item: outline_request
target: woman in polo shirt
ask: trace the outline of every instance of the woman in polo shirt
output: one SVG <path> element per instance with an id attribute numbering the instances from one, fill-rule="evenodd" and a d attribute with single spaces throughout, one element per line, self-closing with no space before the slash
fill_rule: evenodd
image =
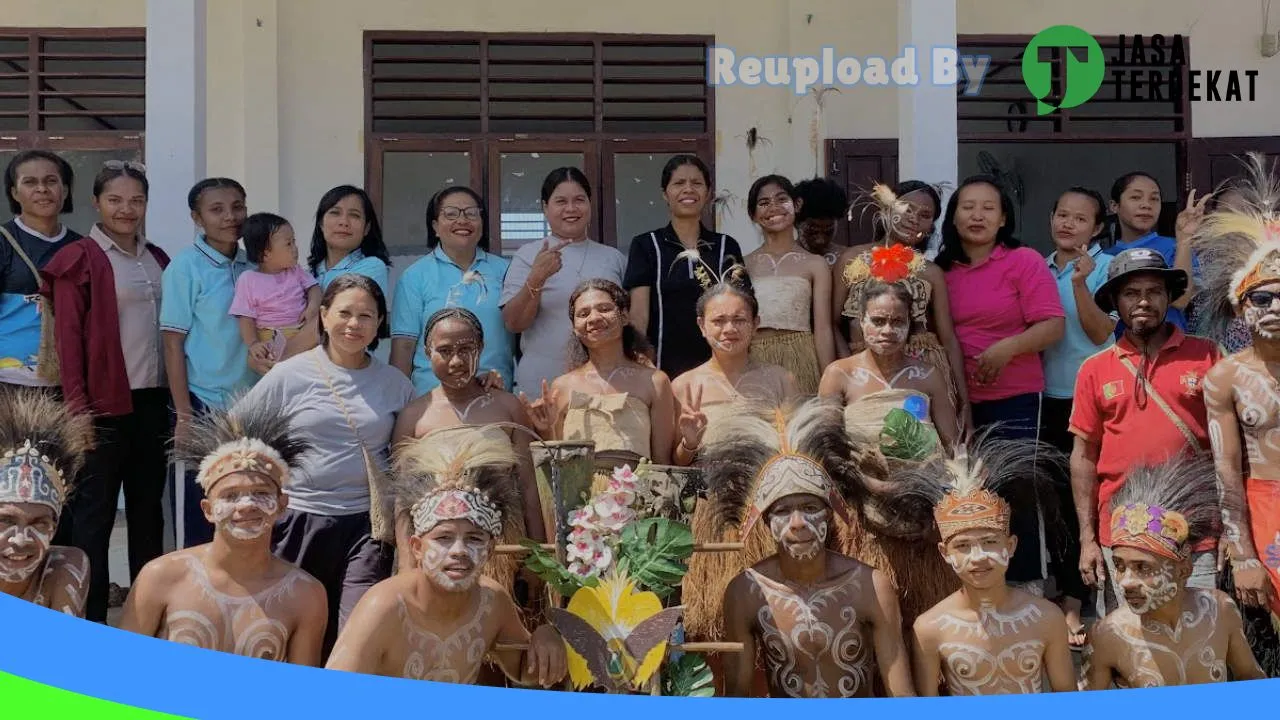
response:
<path id="1" fill-rule="evenodd" d="M 676 155 L 667 162 L 661 176 L 663 194 L 672 220 L 667 226 L 635 237 L 631 241 L 623 286 L 631 293 L 632 325 L 646 335 L 655 352 L 657 367 L 673 378 L 707 361 L 712 352 L 697 328 L 696 305 L 702 292 L 715 281 L 708 269 L 717 277 L 742 260 L 741 248 L 734 238 L 711 231 L 700 220 L 711 193 L 710 171 L 700 159 L 691 155 Z"/>
<path id="2" fill-rule="evenodd" d="M 413 397 L 412 383 L 401 373 L 373 356 L 378 340 L 389 336 L 386 301 L 377 283 L 363 275 L 348 272 L 331 282 L 321 301 L 321 342 L 317 347 L 277 363 L 241 401 L 247 405 L 262 402 L 279 405 L 292 419 L 293 431 L 312 445 L 285 490 L 290 505 L 273 530 L 273 553 L 311 574 L 326 587 L 330 615 L 323 648 L 326 659 L 350 610 L 371 586 L 391 575 L 395 548 L 395 532 L 389 490 L 384 479 L 389 467 L 389 444 L 397 416 Z"/>
<path id="3" fill-rule="evenodd" d="M 1043 257 L 1014 238 L 1015 215 L 1012 201 L 994 176 L 978 175 L 966 179 L 950 199 L 943 219 L 942 244 L 935 263 L 944 271 L 955 332 L 961 345 L 974 430 L 1000 423 L 999 434 L 1013 438 L 1038 437 L 1044 373 L 1039 354 L 1064 336 L 1065 318 L 1054 280 Z M 1012 583 L 1036 583 L 1029 588 L 1040 590 L 1047 573 L 1038 517 L 1015 516 L 1011 526 L 1019 540 L 1006 577 Z"/>
<path id="4" fill-rule="evenodd" d="M 1069 425 L 1076 378 L 1085 359 L 1112 344 L 1116 321 L 1098 307 L 1092 296 L 1104 282 L 1113 257 L 1103 253 L 1099 243 L 1105 224 L 1106 203 L 1098 192 L 1084 187 L 1071 187 L 1057 199 L 1050 215 L 1050 231 L 1055 250 L 1048 258 L 1048 266 L 1055 277 L 1066 320 L 1063 339 L 1044 350 L 1045 389 L 1041 412 L 1042 438 L 1065 454 L 1071 454 L 1074 441 Z M 1079 558 L 1078 529 L 1074 513 L 1063 511 L 1061 515 L 1065 526 L 1064 533 L 1050 536 L 1061 542 L 1050 542 L 1055 561 L 1053 569 L 1067 620 L 1070 644 L 1078 649 L 1087 641 L 1080 611 L 1089 594 L 1078 571 Z M 1065 510 L 1074 506 L 1069 475 L 1064 472 L 1057 480 L 1059 506 Z"/>
<path id="5" fill-rule="evenodd" d="M 252 267 L 238 241 L 247 213 L 245 191 L 238 181 L 217 177 L 202 179 L 189 190 L 188 201 L 191 217 L 199 233 L 193 245 L 178 253 L 162 275 L 163 301 L 160 318 L 166 371 L 174 414 L 174 441 L 180 441 L 186 434 L 191 418 L 208 408 L 223 409 L 232 396 L 248 389 L 271 365 L 266 353 L 250 356 L 243 342 L 236 319 L 229 314 L 236 282 L 242 273 Z M 186 466 L 182 509 L 183 525 L 182 547 L 211 542 L 214 530 L 199 505 L 204 493 L 196 482 L 198 468 Z"/>
<path id="6" fill-rule="evenodd" d="M 1193 272 L 1193 261 L 1189 236 L 1182 242 L 1159 234 L 1156 229 L 1162 209 L 1162 194 L 1157 180 L 1147 172 L 1137 171 L 1120 176 L 1110 190 L 1110 210 L 1115 216 L 1117 237 L 1103 249 L 1106 254 L 1114 256 L 1126 250 L 1141 247 L 1151 249 L 1161 254 L 1168 266 L 1184 270 L 1190 277 Z M 1181 329 L 1186 330 L 1184 310 L 1190 301 L 1194 290 L 1190 290 L 1178 298 L 1172 298 L 1167 318 Z"/>
<path id="7" fill-rule="evenodd" d="M 622 284 L 626 259 L 617 249 L 587 238 L 591 217 L 591 186 L 582 171 L 574 167 L 562 167 L 550 172 L 544 180 L 541 190 L 542 208 L 551 234 L 540 242 L 528 243 L 515 252 L 504 281 L 501 299 L 503 319 L 509 331 L 520 334 L 521 357 L 516 368 L 516 390 L 536 399 L 541 396 L 541 387 L 572 369 L 569 358 L 570 344 L 574 342 L 568 299 L 582 281 L 600 279 Z"/>
<path id="8" fill-rule="evenodd" d="M 142 165 L 111 160 L 104 166 L 93 182 L 93 206 L 100 216 L 87 237 L 62 248 L 42 271 L 52 293 L 62 389 L 69 410 L 92 415 L 96 447 L 88 453 L 70 504 L 71 544 L 87 553 L 90 561 L 90 586 L 85 616 L 92 621 L 105 622 L 108 604 L 108 550 L 121 487 L 125 496 L 130 577 L 134 578 L 146 563 L 163 553 L 163 493 L 166 481 L 166 446 L 169 434 L 169 394 L 161 348 L 160 315 L 162 271 L 170 259 L 159 247 L 151 244 L 138 232 L 147 210 L 148 184 Z"/>
<path id="9" fill-rule="evenodd" d="M 319 281 L 322 291 L 336 278 L 347 273 L 354 273 L 368 277 L 376 282 L 384 294 L 388 292 L 390 259 L 372 200 L 364 190 L 350 185 L 341 185 L 326 192 L 318 203 L 310 252 L 307 262 L 309 268 Z M 307 342 L 313 342 L 316 338 L 310 337 Z"/>
<path id="10" fill-rule="evenodd" d="M 476 371 L 483 375 L 494 373 L 500 376 L 503 389 L 511 390 L 514 370 L 513 336 L 504 325 L 499 300 L 509 260 L 489 252 L 488 215 L 482 198 L 469 187 L 455 186 L 440 191 L 430 199 L 426 213 L 428 226 L 427 245 L 430 252 L 406 269 L 398 281 L 392 307 L 391 326 L 392 344 L 390 363 L 412 379 L 417 395 L 425 395 L 440 384 L 426 353 L 424 331 L 426 320 L 443 307 L 460 307 L 469 310 L 479 318 L 484 330 L 484 348 Z"/>

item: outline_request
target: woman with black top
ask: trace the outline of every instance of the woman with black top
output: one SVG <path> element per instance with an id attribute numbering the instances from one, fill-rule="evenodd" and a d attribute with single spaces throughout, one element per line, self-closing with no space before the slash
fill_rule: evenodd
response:
<path id="1" fill-rule="evenodd" d="M 718 282 L 720 276 L 733 265 L 742 263 L 742 253 L 738 242 L 730 236 L 714 232 L 701 223 L 701 217 L 711 194 L 710 171 L 700 159 L 691 155 L 676 155 L 668 161 L 661 175 L 663 195 L 671 213 L 671 222 L 665 227 L 636 236 L 631 242 L 624 283 L 631 296 L 631 324 L 647 336 L 654 349 L 656 367 L 673 378 L 710 360 L 711 352 L 697 325 L 696 304 L 704 290 Z M 713 268 L 714 277 L 706 271 Z"/>

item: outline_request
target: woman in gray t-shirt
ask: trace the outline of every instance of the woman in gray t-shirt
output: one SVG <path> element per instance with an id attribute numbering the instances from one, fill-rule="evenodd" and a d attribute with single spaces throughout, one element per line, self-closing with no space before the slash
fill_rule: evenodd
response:
<path id="1" fill-rule="evenodd" d="M 373 462 L 373 474 L 380 476 L 389 469 L 389 443 L 396 416 L 413 397 L 413 385 L 401 372 L 372 356 L 379 338 L 389 338 L 386 301 L 378 284 L 363 275 L 346 274 L 330 283 L 321 302 L 321 346 L 276 364 L 249 393 L 244 401 L 266 400 L 280 404 L 292 419 L 293 432 L 311 443 L 313 449 L 303 456 L 285 489 L 289 508 L 273 531 L 273 553 L 299 566 L 325 584 L 330 607 L 323 654 L 327 657 L 341 626 L 361 596 L 375 583 L 390 576 L 394 555 L 394 528 L 385 488 L 380 487 L 378 507 L 371 499 L 368 459 Z"/>
<path id="2" fill-rule="evenodd" d="M 591 216 L 591 187 L 585 175 L 575 167 L 561 167 L 548 174 L 541 189 L 542 208 L 552 234 L 540 242 L 530 242 L 516 252 L 506 272 L 500 301 L 504 321 L 509 331 L 520 334 L 521 357 L 515 369 L 515 393 L 524 392 L 532 401 L 540 398 L 542 381 L 549 383 L 570 370 L 568 354 L 573 335 L 568 310 L 570 293 L 584 280 L 600 278 L 622 285 L 626 259 L 616 248 L 587 239 Z"/>

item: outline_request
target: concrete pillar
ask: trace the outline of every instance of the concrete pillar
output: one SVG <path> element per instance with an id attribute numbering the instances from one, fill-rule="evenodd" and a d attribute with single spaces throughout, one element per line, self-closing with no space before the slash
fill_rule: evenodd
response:
<path id="1" fill-rule="evenodd" d="M 898 90 L 899 180 L 918 179 L 934 184 L 944 182 L 954 187 L 958 180 L 958 133 L 957 88 L 953 85 L 933 85 L 926 69 L 934 47 L 957 48 L 956 0 L 898 0 L 898 34 L 900 47 L 914 47 L 921 62 L 921 76 L 918 85 Z M 935 236 L 930 248 L 936 247 L 940 237 Z M 942 197 L 945 208 L 947 193 Z"/>
<path id="2" fill-rule="evenodd" d="M 204 177 L 206 166 L 206 0 L 147 0 L 146 108 L 145 152 L 151 191 L 148 205 L 147 238 L 163 247 L 171 256 L 193 243 L 195 234 L 186 199 L 190 186 Z"/>

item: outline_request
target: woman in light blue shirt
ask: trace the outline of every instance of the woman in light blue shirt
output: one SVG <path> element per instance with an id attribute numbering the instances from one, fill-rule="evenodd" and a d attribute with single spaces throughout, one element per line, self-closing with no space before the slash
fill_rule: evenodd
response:
<path id="1" fill-rule="evenodd" d="M 319 281 L 322 291 L 336 278 L 347 273 L 363 275 L 375 281 L 386 295 L 389 290 L 389 268 L 391 263 L 372 200 L 364 190 L 350 185 L 342 185 L 332 189 L 323 195 L 317 208 L 310 252 L 307 262 L 308 267 Z"/>
<path id="2" fill-rule="evenodd" d="M 427 246 L 430 252 L 406 269 L 398 281 L 392 305 L 390 363 L 412 379 L 417 395 L 424 395 L 439 385 L 425 350 L 423 335 L 426 319 L 444 307 L 460 307 L 472 311 L 482 323 L 485 345 L 475 372 L 481 376 L 495 371 L 501 378 L 503 390 L 511 390 L 514 364 L 514 336 L 504 325 L 500 303 L 503 280 L 510 262 L 503 257 L 489 253 L 488 216 L 482 198 L 469 187 L 455 186 L 441 191 L 432 197 L 427 208 Z"/>
<path id="3" fill-rule="evenodd" d="M 1071 452 L 1074 440 L 1069 428 L 1076 377 L 1084 361 L 1112 344 L 1116 321 L 1096 305 L 1092 295 L 1106 280 L 1112 258 L 1101 247 L 1097 239 L 1103 235 L 1106 205 L 1100 194 L 1088 188 L 1072 187 L 1063 193 L 1055 203 L 1050 218 L 1052 240 L 1056 250 L 1048 258 L 1049 269 L 1055 277 L 1066 318 L 1065 332 L 1062 339 L 1044 351 L 1043 358 L 1046 385 L 1042 401 L 1041 422 L 1042 439 L 1066 454 Z M 1078 531 L 1069 477 L 1059 477 L 1057 482 L 1062 518 L 1068 529 L 1061 536 L 1046 538 L 1054 562 L 1052 566 L 1067 620 L 1069 641 L 1074 648 L 1082 647 L 1086 640 L 1081 617 L 1082 604 L 1089 596 L 1078 570 Z"/>

